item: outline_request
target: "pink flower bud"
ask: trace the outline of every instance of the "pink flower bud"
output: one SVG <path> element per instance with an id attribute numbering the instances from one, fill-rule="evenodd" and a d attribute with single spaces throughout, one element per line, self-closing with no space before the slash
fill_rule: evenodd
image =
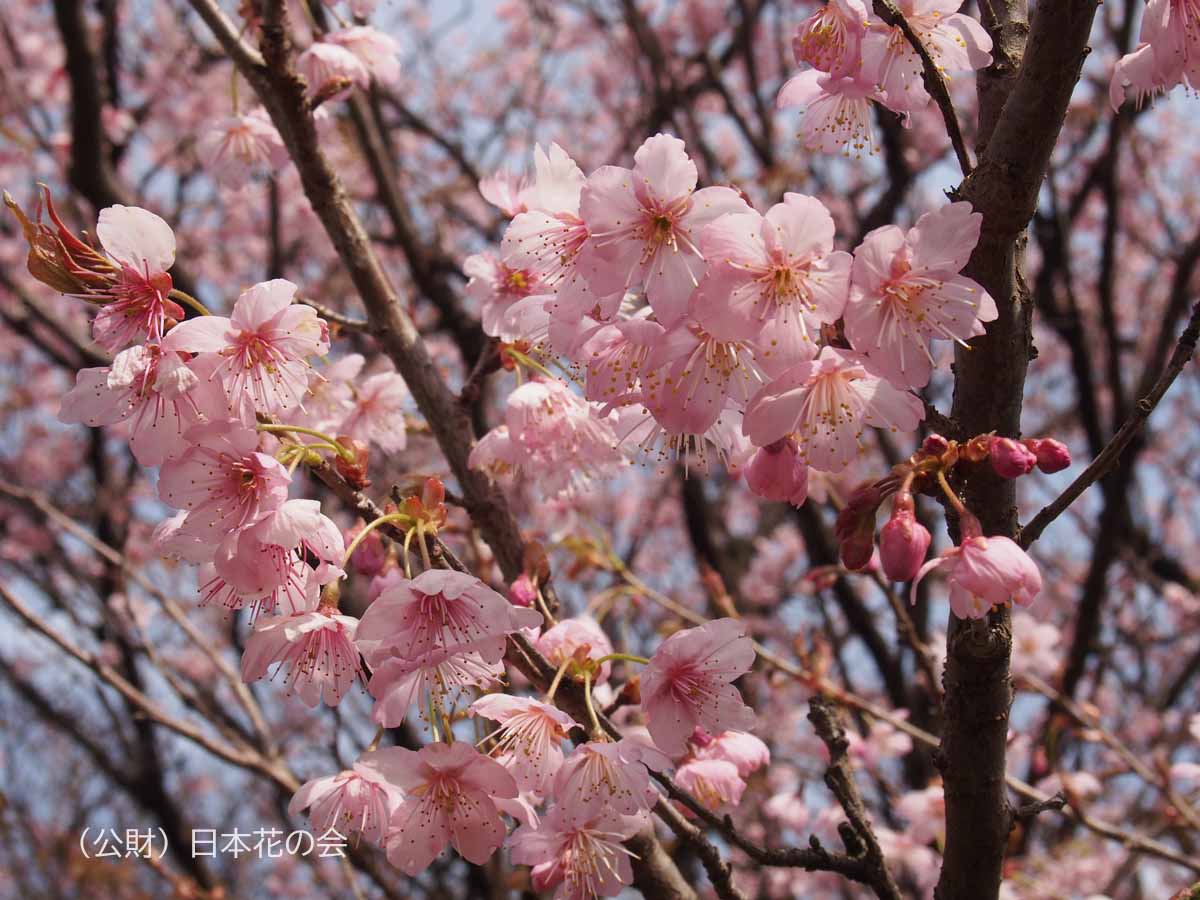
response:
<path id="1" fill-rule="evenodd" d="M 896 496 L 890 518 L 881 530 L 879 544 L 882 569 L 891 581 L 906 582 L 914 579 L 926 557 L 932 538 L 930 532 L 915 519 L 915 506 L 911 493 L 905 492 Z"/>
<path id="2" fill-rule="evenodd" d="M 1003 478 L 1014 479 L 1027 474 L 1032 471 L 1038 461 L 1033 452 L 1026 446 L 1012 439 L 1003 437 L 993 437 L 989 445 L 989 455 L 994 471 Z"/>
<path id="3" fill-rule="evenodd" d="M 1036 456 L 1036 466 L 1044 473 L 1051 474 L 1068 468 L 1071 463 L 1070 451 L 1064 443 L 1056 440 L 1048 439 L 1027 439 L 1023 443 Z"/>
<path id="4" fill-rule="evenodd" d="M 941 435 L 935 433 L 927 436 L 922 443 L 921 449 L 923 453 L 934 456 L 939 456 L 946 452 L 949 448 L 949 441 Z"/>
<path id="5" fill-rule="evenodd" d="M 536 601 L 537 592 L 531 578 L 523 572 L 511 584 L 508 591 L 508 599 L 514 605 L 522 607 L 532 607 Z"/>
<path id="6" fill-rule="evenodd" d="M 807 498 L 808 468 L 799 456 L 795 442 L 788 437 L 761 448 L 755 454 L 746 471 L 746 483 L 752 493 L 767 500 L 787 502 L 799 508 Z"/>

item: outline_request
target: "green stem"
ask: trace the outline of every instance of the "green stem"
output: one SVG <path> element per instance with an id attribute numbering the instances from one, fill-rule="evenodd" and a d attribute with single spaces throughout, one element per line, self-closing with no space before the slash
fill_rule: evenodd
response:
<path id="1" fill-rule="evenodd" d="M 201 315 L 208 316 L 212 314 L 200 301 L 191 295 L 177 288 L 173 288 L 167 296 L 171 299 L 176 300 L 190 307 Z"/>
<path id="2" fill-rule="evenodd" d="M 274 433 L 290 433 L 303 434 L 318 438 L 327 443 L 337 452 L 340 457 L 352 464 L 357 462 L 353 454 L 333 438 L 326 434 L 317 430 L 301 426 L 288 424 L 260 424 L 257 427 L 259 431 Z"/>
<path id="3" fill-rule="evenodd" d="M 599 720 L 593 705 L 591 675 L 590 671 L 586 671 L 584 675 L 584 696 L 586 708 L 595 734 L 602 734 L 603 730 L 600 725 Z"/>
<path id="4" fill-rule="evenodd" d="M 965 507 L 961 500 L 950 486 L 946 478 L 944 469 L 939 469 L 936 476 L 939 484 L 955 511 L 961 516 L 967 512 Z"/>
<path id="5" fill-rule="evenodd" d="M 552 701 L 556 692 L 567 669 L 572 660 L 571 656 L 567 656 L 560 665 L 551 683 L 547 692 L 547 702 Z"/>
<path id="6" fill-rule="evenodd" d="M 645 665 L 649 663 L 650 659 L 640 656 L 623 653 L 612 653 L 593 661 L 595 665 L 599 666 L 608 661 L 625 661 L 637 663 Z"/>

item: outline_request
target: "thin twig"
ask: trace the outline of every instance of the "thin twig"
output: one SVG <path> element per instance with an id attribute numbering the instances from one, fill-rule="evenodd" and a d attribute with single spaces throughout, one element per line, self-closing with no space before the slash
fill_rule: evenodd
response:
<path id="1" fill-rule="evenodd" d="M 1195 353 L 1200 335 L 1200 301 L 1194 305 L 1189 322 L 1181 336 L 1169 361 L 1148 394 L 1138 401 L 1133 412 L 1114 436 L 1084 471 L 1052 502 L 1040 511 L 1020 532 L 1020 545 L 1026 549 L 1041 536 L 1047 526 L 1066 510 L 1087 488 L 1104 476 L 1115 466 L 1122 453 L 1149 417 Z"/>
<path id="2" fill-rule="evenodd" d="M 941 111 L 947 132 L 964 176 L 971 174 L 973 166 L 941 68 L 932 57 L 910 24 L 892 0 L 874 0 L 874 11 L 887 24 L 900 29 L 904 37 L 922 61 L 922 77 L 926 89 Z"/>

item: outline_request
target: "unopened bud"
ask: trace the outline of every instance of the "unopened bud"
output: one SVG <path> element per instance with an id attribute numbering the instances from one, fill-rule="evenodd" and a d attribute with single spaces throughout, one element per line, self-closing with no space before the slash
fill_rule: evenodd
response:
<path id="1" fill-rule="evenodd" d="M 755 454 L 746 470 L 746 483 L 752 493 L 764 499 L 780 502 L 787 502 L 796 507 L 800 506 L 806 501 L 808 482 L 808 468 L 799 456 L 796 444 L 792 439 L 786 438 L 759 449 Z"/>
<path id="2" fill-rule="evenodd" d="M 1071 453 L 1065 444 L 1056 440 L 1047 438 L 1045 439 L 1027 439 L 1022 443 L 1035 455 L 1037 468 L 1048 475 L 1068 468 L 1071 463 Z"/>
<path id="3" fill-rule="evenodd" d="M 883 498 L 881 490 L 876 483 L 871 482 L 861 485 L 853 491 L 837 518 L 835 534 L 839 542 L 839 554 L 844 566 L 851 570 L 861 570 L 870 563 L 874 549 L 874 529 L 877 510 Z"/>
<path id="4" fill-rule="evenodd" d="M 335 470 L 353 487 L 358 490 L 363 490 L 370 485 L 367 473 L 369 458 L 369 446 L 364 442 L 345 435 L 339 435 L 336 440 L 338 444 L 350 452 L 350 459 L 340 453 L 336 455 L 334 462 Z"/>
<path id="5" fill-rule="evenodd" d="M 941 435 L 935 433 L 927 436 L 922 443 L 921 449 L 923 453 L 933 456 L 940 456 L 949 449 L 949 441 Z"/>
<path id="6" fill-rule="evenodd" d="M 508 591 L 508 599 L 514 605 L 522 607 L 531 607 L 536 603 L 537 590 L 531 578 L 526 574 L 522 573 L 511 584 Z"/>
<path id="7" fill-rule="evenodd" d="M 1037 458 L 1031 450 L 1024 445 L 1010 438 L 1002 437 L 993 437 L 989 446 L 989 456 L 993 469 L 1003 478 L 1014 479 L 1030 473 L 1037 463 Z"/>
<path id="8" fill-rule="evenodd" d="M 881 530 L 879 544 L 881 565 L 886 576 L 892 581 L 906 582 L 914 579 L 926 557 L 932 538 L 930 532 L 916 520 L 914 499 L 910 493 L 902 492 L 895 497 L 891 517 Z"/>

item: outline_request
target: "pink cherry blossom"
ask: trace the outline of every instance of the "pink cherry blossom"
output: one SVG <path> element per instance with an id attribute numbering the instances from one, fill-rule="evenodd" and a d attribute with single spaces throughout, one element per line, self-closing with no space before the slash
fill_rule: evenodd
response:
<path id="1" fill-rule="evenodd" d="M 500 725 L 492 735 L 496 741 L 489 754 L 508 769 L 522 791 L 542 792 L 548 787 L 562 765 L 564 757 L 561 744 L 571 729 L 580 727 L 570 716 L 553 706 L 530 698 L 491 693 L 476 700 L 468 709 L 469 714 L 492 720 Z"/>
<path id="2" fill-rule="evenodd" d="M 247 183 L 253 174 L 272 174 L 285 165 L 288 158 L 282 139 L 264 110 L 258 108 L 246 114 L 230 117 L 214 122 L 197 140 L 196 151 L 202 165 L 225 187 L 238 188 Z"/>
<path id="3" fill-rule="evenodd" d="M 405 800 L 392 816 L 385 841 L 388 860 L 411 877 L 426 869 L 449 843 L 467 860 L 477 865 L 482 865 L 503 842 L 507 832 L 493 798 L 516 798 L 518 791 L 512 776 L 499 764 L 481 754 L 468 744 L 457 742 L 453 744 L 433 743 L 416 752 L 400 748 L 388 759 L 385 771 L 386 778 L 406 794 Z"/>
<path id="4" fill-rule="evenodd" d="M 373 671 L 367 687 L 375 702 L 371 718 L 382 727 L 397 727 L 403 722 L 414 705 L 419 707 L 421 717 L 426 719 L 429 702 L 437 707 L 448 701 L 456 701 L 470 688 L 489 688 L 504 676 L 504 667 L 502 662 L 487 660 L 477 652 L 452 648 L 441 648 L 413 657 L 385 655 L 377 651 L 364 652 Z"/>
<path id="5" fill-rule="evenodd" d="M 841 317 L 848 295 L 851 258 L 847 253 L 833 251 L 834 221 L 820 200 L 800 194 L 786 192 L 783 203 L 774 205 L 764 217 L 756 212 L 721 217 L 702 231 L 699 245 L 710 265 L 692 302 L 694 316 L 707 330 L 725 339 L 755 339 L 770 323 L 799 332 L 796 341 L 811 348 L 804 356 L 814 356 L 821 324 L 831 324 Z"/>
<path id="6" fill-rule="evenodd" d="M 641 703 L 654 743 L 667 754 L 680 755 L 686 750 L 686 742 L 698 725 L 713 733 L 729 729 L 746 730 L 753 726 L 756 717 L 731 682 L 749 670 L 754 661 L 755 651 L 742 623 L 727 618 L 712 621 L 698 627 L 677 632 L 665 640 L 653 654 L 641 677 Z"/>
<path id="7" fill-rule="evenodd" d="M 318 40 L 296 57 L 296 67 L 307 83 L 307 93 L 310 99 L 322 94 L 334 85 L 341 85 L 329 99 L 338 99 L 347 95 L 351 87 L 368 88 L 372 76 L 366 64 L 353 51 L 337 44 Z"/>
<path id="8" fill-rule="evenodd" d="M 404 411 L 410 400 L 410 394 L 402 376 L 391 369 L 374 373 L 359 381 L 355 381 L 351 389 L 352 406 L 337 430 L 338 434 L 376 445 L 386 453 L 400 453 L 407 445 L 407 426 Z"/>
<path id="9" fill-rule="evenodd" d="M 713 736 L 698 728 L 691 739 L 693 745 L 692 758 L 699 760 L 712 759 L 723 760 L 734 765 L 740 778 L 746 778 L 754 772 L 767 766 L 770 761 L 770 751 L 764 742 L 754 735 L 741 731 L 726 731 Z"/>
<path id="10" fill-rule="evenodd" d="M 802 72 L 788 80 L 780 90 L 775 102 L 779 109 L 802 108 L 804 113 L 798 137 L 806 150 L 860 157 L 864 152 L 870 155 L 877 153 L 873 135 L 871 100 L 887 105 L 887 97 L 879 91 L 874 81 L 859 74 L 846 76 L 826 75 L 815 69 Z"/>
<path id="11" fill-rule="evenodd" d="M 582 821 L 558 802 L 535 828 L 524 825 L 513 834 L 511 845 L 513 863 L 533 866 L 532 879 L 535 890 L 547 891 L 555 887 L 554 900 L 590 900 L 594 897 L 615 897 L 634 880 L 630 859 L 633 854 L 622 844 L 649 825 L 645 815 L 624 815 L 608 809 L 599 810 Z"/>
<path id="12" fill-rule="evenodd" d="M 1037 466 L 1037 455 L 1023 444 L 1013 439 L 994 435 L 988 445 L 989 459 L 995 472 L 1003 478 L 1011 479 L 1029 474 Z"/>
<path id="13" fill-rule="evenodd" d="M 688 760 L 675 771 L 674 780 L 679 786 L 693 795 L 700 804 L 712 812 L 724 812 L 737 806 L 747 785 L 740 775 L 736 765 L 724 759 L 708 758 Z M 691 815 L 685 806 L 684 815 Z"/>
<path id="14" fill-rule="evenodd" d="M 723 214 L 749 212 L 749 207 L 733 189 L 715 186 L 696 191 L 697 169 L 686 153 L 683 141 L 661 133 L 646 140 L 636 153 L 634 169 L 604 165 L 589 177 L 581 195 L 580 214 L 589 227 L 600 265 L 584 274 L 596 296 L 606 296 L 641 284 L 661 324 L 668 327 L 686 313 L 688 299 L 704 272 L 704 260 L 698 244 L 700 229 Z"/>
<path id="15" fill-rule="evenodd" d="M 395 82 L 400 76 L 399 44 L 392 36 L 371 26 L 354 26 L 325 34 L 323 40 L 328 43 L 346 49 L 361 61 L 372 79 L 386 85 Z"/>
<path id="16" fill-rule="evenodd" d="M 1041 591 L 1042 581 L 1037 565 L 1016 543 L 1005 537 L 980 535 L 977 522 L 964 520 L 962 543 L 923 565 L 913 583 L 912 596 L 915 600 L 917 587 L 922 579 L 936 568 L 949 565 L 950 603 L 953 613 L 960 618 L 983 618 L 996 606 L 1029 606 Z"/>
<path id="17" fill-rule="evenodd" d="M 797 63 L 806 63 L 816 69 L 837 76 L 855 74 L 862 61 L 861 44 L 870 16 L 862 0 L 831 0 L 799 25 L 792 41 L 793 54 Z"/>
<path id="18" fill-rule="evenodd" d="M 504 315 L 518 302 L 532 295 L 546 296 L 552 287 L 544 282 L 538 273 L 530 269 L 514 268 L 498 259 L 493 253 L 472 254 L 464 260 L 463 269 L 469 279 L 465 292 L 480 303 L 482 324 L 485 333 L 503 340 L 513 340 L 518 337 L 505 327 L 510 320 Z"/>
<path id="19" fill-rule="evenodd" d="M 211 413 L 224 414 L 225 403 L 220 391 L 211 389 L 177 354 L 163 351 L 155 343 L 130 347 L 117 355 L 109 367 L 83 369 L 78 373 L 76 386 L 63 397 L 59 417 L 62 422 L 82 422 L 94 428 L 124 422 L 128 423 L 131 448 L 139 462 L 147 466 L 159 465 L 168 458 L 182 455 L 189 445 L 183 435 L 188 429 L 204 422 Z"/>
<path id="20" fill-rule="evenodd" d="M 797 507 L 802 506 L 807 498 L 808 480 L 808 468 L 799 455 L 796 442 L 790 438 L 783 438 L 756 450 L 746 470 L 746 485 L 755 495 L 772 501 L 789 503 Z"/>
<path id="21" fill-rule="evenodd" d="M 596 620 L 586 616 L 563 619 L 541 634 L 535 641 L 535 646 L 556 668 L 582 651 L 586 659 L 596 661 L 613 652 L 613 645 Z M 609 678 L 612 663 L 606 661 L 600 666 L 593 679 L 594 684 L 602 684 Z"/>
<path id="22" fill-rule="evenodd" d="M 174 284 L 168 272 L 175 259 L 176 242 L 172 230 L 162 218 L 144 209 L 117 205 L 100 211 L 96 232 L 99 242 L 118 270 L 115 280 L 103 293 L 108 298 L 93 320 L 92 330 L 94 341 L 112 354 L 135 342 L 162 340 L 167 316 L 180 319 L 184 316 L 182 308 L 168 298 Z"/>
<path id="23" fill-rule="evenodd" d="M 256 522 L 263 513 L 277 508 L 286 500 L 290 476 L 277 460 L 256 450 L 258 438 L 254 431 L 237 423 L 218 421 L 192 428 L 186 435 L 192 445 L 179 457 L 166 460 L 160 472 L 158 490 L 160 499 L 175 508 L 189 510 L 182 530 L 208 541 L 214 547 L 229 535 Z"/>
<path id="24" fill-rule="evenodd" d="M 703 434 L 715 425 L 722 412 L 729 406 L 742 408 L 765 379 L 751 346 L 745 341 L 719 339 L 690 317 L 684 317 L 668 330 L 650 351 L 646 360 L 642 386 L 642 401 L 666 433 L 673 434 Z"/>
<path id="25" fill-rule="evenodd" d="M 869 233 L 855 253 L 850 299 L 845 311 L 845 333 L 855 349 L 867 356 L 878 371 L 897 387 L 924 387 L 928 382 L 935 364 L 928 345 L 931 338 L 963 342 L 984 332 L 983 324 L 997 318 L 996 303 L 978 283 L 960 275 L 979 239 L 982 217 L 965 202 L 955 202 L 922 216 L 908 233 L 895 226 L 884 226 Z"/>
<path id="26" fill-rule="evenodd" d="M 971 17 L 956 12 L 963 0 L 899 0 L 896 4 L 943 75 L 983 68 L 991 64 L 992 40 L 987 31 Z M 863 72 L 878 84 L 887 97 L 891 108 L 899 112 L 918 110 L 930 101 L 923 84 L 921 60 L 898 27 L 889 25 L 876 18 L 871 21 L 867 34 L 862 40 Z"/>
<path id="27" fill-rule="evenodd" d="M 280 672 L 286 671 L 285 682 L 309 706 L 318 706 L 322 700 L 329 706 L 337 705 L 358 676 L 362 662 L 353 641 L 358 620 L 338 613 L 332 609 L 322 607 L 315 610 L 297 612 L 258 620 L 253 632 L 247 640 L 242 662 L 242 679 L 248 683 L 264 678 L 271 664 L 278 663 Z"/>
<path id="28" fill-rule="evenodd" d="M 294 816 L 307 809 L 312 824 L 317 833 L 326 833 L 332 828 L 343 836 L 360 835 L 375 844 L 381 844 L 390 818 L 403 801 L 403 792 L 389 781 L 386 774 L 390 760 L 396 755 L 396 747 L 365 752 L 349 769 L 334 775 L 313 779 L 302 785 L 289 803 L 288 812 Z"/>
<path id="29" fill-rule="evenodd" d="M 326 354 L 329 348 L 327 331 L 323 322 L 311 307 L 292 303 L 297 287 L 291 282 L 280 278 L 253 286 L 241 294 L 235 304 L 231 317 L 203 316 L 177 325 L 164 340 L 164 347 L 173 350 L 217 354 L 222 360 L 213 373 L 224 382 L 231 397 L 248 396 L 257 411 L 269 413 L 288 410 L 300 404 L 308 388 L 309 356 Z"/>
<path id="30" fill-rule="evenodd" d="M 660 324 L 640 316 L 600 326 L 593 330 L 581 346 L 579 356 L 586 366 L 586 397 L 592 401 L 618 405 L 636 396 L 640 378 L 652 348 L 660 341 L 665 332 Z"/>
<path id="31" fill-rule="evenodd" d="M 756 446 L 766 446 L 790 434 L 794 435 L 803 458 L 810 467 L 829 472 L 841 472 L 863 449 L 861 438 L 864 428 L 870 426 L 905 431 L 915 430 L 923 415 L 923 406 L 916 396 L 896 389 L 870 370 L 862 355 L 826 346 L 815 360 L 800 363 L 763 387 L 748 405 L 743 425 L 744 432 Z"/>
<path id="32" fill-rule="evenodd" d="M 514 217 L 528 210 L 527 197 L 531 182 L 527 176 L 516 176 L 506 171 L 500 171 L 481 179 L 478 186 L 479 191 L 483 198 L 509 217 Z"/>
<path id="33" fill-rule="evenodd" d="M 1110 88 L 1110 99 L 1114 109 L 1119 109 L 1125 97 L 1126 88 L 1134 87 L 1139 105 L 1146 96 L 1169 90 L 1177 85 L 1185 83 L 1194 89 L 1200 87 L 1200 5 L 1193 0 L 1148 0 L 1142 20 L 1138 49 L 1120 59 L 1115 67 Z"/>
<path id="34" fill-rule="evenodd" d="M 543 618 L 537 611 L 514 606 L 504 597 L 473 576 L 451 570 L 430 569 L 411 580 L 402 580 L 386 590 L 373 602 L 361 619 L 358 633 L 359 647 L 374 667 L 395 654 L 411 660 L 434 651 L 476 652 L 491 664 L 503 658 L 507 634 L 541 624 Z"/>
<path id="35" fill-rule="evenodd" d="M 1035 456 L 1037 468 L 1044 473 L 1051 474 L 1064 470 L 1071 465 L 1071 456 L 1069 448 L 1063 443 L 1055 439 L 1045 438 L 1043 439 L 1026 439 L 1022 442 Z"/>
<path id="36" fill-rule="evenodd" d="M 255 608 L 271 612 L 284 599 L 288 609 L 303 609 L 301 598 L 306 597 L 312 588 L 330 583 L 344 575 L 340 567 L 344 550 L 344 542 L 338 526 L 322 513 L 318 501 L 303 499 L 286 500 L 278 509 L 267 512 L 257 523 L 238 534 L 236 540 L 224 541 L 214 560 L 215 573 L 234 593 L 223 597 L 224 604 L 234 609 L 256 600 Z M 220 586 L 212 584 L 205 587 L 208 592 L 220 591 Z"/>
<path id="37" fill-rule="evenodd" d="M 1059 668 L 1063 636 L 1061 630 L 1052 623 L 1040 622 L 1032 615 L 1019 611 L 1012 616 L 1012 630 L 1013 640 L 1011 666 L 1015 675 L 1030 673 L 1046 679 L 1053 676 Z"/>
<path id="38" fill-rule="evenodd" d="M 645 742 L 627 737 L 617 742 L 593 741 L 579 745 L 565 760 L 557 775 L 551 792 L 565 815 L 577 822 L 584 822 L 606 808 L 623 815 L 635 815 L 652 809 L 659 795 L 650 778 L 649 770 L 662 771 L 670 767 L 670 759 Z"/>

